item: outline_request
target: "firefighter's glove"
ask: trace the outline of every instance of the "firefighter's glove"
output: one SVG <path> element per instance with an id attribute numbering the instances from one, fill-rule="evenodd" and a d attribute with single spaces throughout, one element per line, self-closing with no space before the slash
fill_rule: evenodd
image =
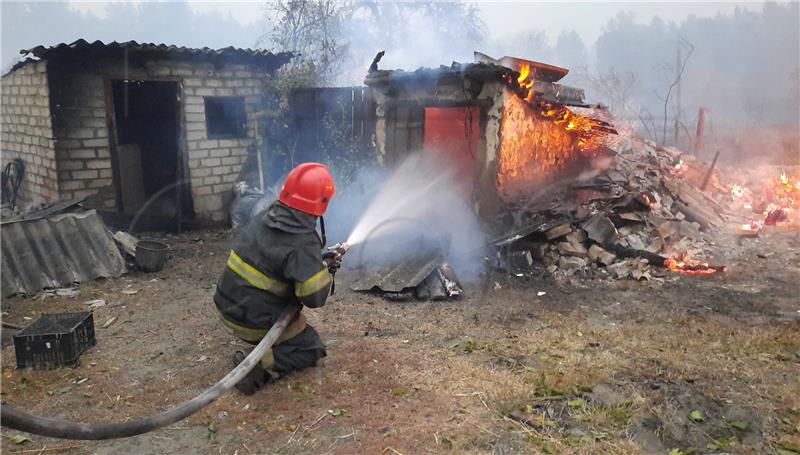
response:
<path id="1" fill-rule="evenodd" d="M 322 255 L 323 261 L 327 266 L 329 273 L 333 275 L 337 272 L 341 265 L 341 256 L 335 252 L 327 252 Z"/>

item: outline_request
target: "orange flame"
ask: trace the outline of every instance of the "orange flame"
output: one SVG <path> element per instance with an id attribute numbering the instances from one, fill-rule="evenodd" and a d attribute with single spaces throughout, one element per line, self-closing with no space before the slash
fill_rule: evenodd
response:
<path id="1" fill-rule="evenodd" d="M 530 69 L 530 65 L 526 64 L 523 64 L 520 69 L 520 74 L 517 81 L 521 88 L 529 89 L 534 85 L 534 81 L 532 77 L 528 82 L 527 78 L 531 75 Z"/>
<path id="2" fill-rule="evenodd" d="M 556 114 L 540 116 L 541 111 L 530 105 L 517 96 L 507 96 L 503 110 L 500 132 L 498 183 L 505 199 L 513 199 L 528 189 L 547 181 L 565 168 L 579 157 L 580 151 L 576 146 L 576 136 L 551 120 Z"/>
<path id="3" fill-rule="evenodd" d="M 707 262 L 695 261 L 686 259 L 668 258 L 665 261 L 664 266 L 670 271 L 682 273 L 689 275 L 710 275 L 722 271 L 722 272 L 726 271 L 726 267 L 718 267 L 710 266 Z"/>
<path id="4" fill-rule="evenodd" d="M 650 196 L 646 193 L 642 193 L 642 197 L 645 203 L 650 207 L 651 211 L 656 210 L 658 207 L 658 202 L 655 200 L 650 198 Z"/>
<path id="5" fill-rule="evenodd" d="M 761 230 L 759 223 L 754 220 L 750 220 L 749 222 L 741 225 L 739 229 L 740 235 L 748 237 L 754 237 L 758 236 Z"/>

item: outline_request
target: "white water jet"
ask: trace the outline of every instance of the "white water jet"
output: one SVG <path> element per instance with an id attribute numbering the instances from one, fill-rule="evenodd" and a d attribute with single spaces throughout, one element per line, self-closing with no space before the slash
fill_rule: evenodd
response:
<path id="1" fill-rule="evenodd" d="M 408 237 L 402 236 L 411 230 L 427 238 L 446 245 L 451 262 L 459 262 L 455 257 L 463 257 L 480 249 L 483 244 L 484 238 L 474 213 L 467 204 L 465 188 L 457 182 L 453 167 L 429 154 L 413 154 L 400 165 L 370 202 L 347 239 L 346 243 L 352 246 L 368 243 L 379 238 L 383 245 L 394 243 L 397 250 L 404 250 L 408 245 Z"/>

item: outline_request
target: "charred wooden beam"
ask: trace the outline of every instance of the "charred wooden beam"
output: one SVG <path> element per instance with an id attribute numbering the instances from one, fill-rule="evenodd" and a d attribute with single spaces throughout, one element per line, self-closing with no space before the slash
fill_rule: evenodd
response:
<path id="1" fill-rule="evenodd" d="M 664 267 L 667 259 L 666 257 L 644 250 L 642 250 L 624 247 L 620 245 L 612 243 L 603 244 L 603 248 L 614 253 L 619 257 L 630 258 L 643 258 L 647 260 L 650 265 Z"/>

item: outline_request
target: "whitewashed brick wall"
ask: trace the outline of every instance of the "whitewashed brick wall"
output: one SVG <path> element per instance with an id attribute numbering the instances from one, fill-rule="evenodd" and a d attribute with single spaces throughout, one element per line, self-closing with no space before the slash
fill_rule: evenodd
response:
<path id="1" fill-rule="evenodd" d="M 20 207 L 31 206 L 59 199 L 56 159 L 53 140 L 46 61 L 27 64 L 4 76 L 0 82 L 1 99 L 0 136 L 0 147 L 2 147 L 2 166 L 17 158 L 21 158 L 25 165 L 25 174 L 17 202 Z"/>
<path id="2" fill-rule="evenodd" d="M 52 96 L 53 129 L 55 136 L 55 150 L 58 163 L 58 179 L 62 197 L 83 197 L 95 194 L 102 188 L 112 185 L 112 167 L 110 153 L 109 134 L 106 117 L 104 82 L 100 74 L 88 72 L 71 72 L 67 74 L 51 75 L 50 81 Z M 112 199 L 105 202 L 109 209 L 116 205 Z"/>
<path id="3" fill-rule="evenodd" d="M 195 212 L 200 216 L 218 221 L 226 217 L 226 198 L 246 159 L 247 149 L 253 142 L 256 122 L 254 115 L 261 103 L 261 97 L 265 89 L 265 84 L 269 77 L 266 73 L 238 64 L 227 65 L 218 69 L 208 62 L 207 64 L 172 64 L 169 68 L 154 63 L 148 68 L 151 73 L 182 77 L 188 161 Z M 205 96 L 232 96 L 243 97 L 247 119 L 246 137 L 234 139 L 210 139 L 206 128 L 205 105 L 204 100 Z"/>
<path id="4" fill-rule="evenodd" d="M 68 76 L 51 77 L 53 97 L 53 128 L 56 138 L 55 147 L 58 164 L 58 179 L 62 193 L 72 197 L 94 194 L 101 188 L 112 185 L 112 169 L 108 128 L 106 124 L 106 107 L 104 79 L 174 80 L 180 83 L 190 181 L 195 211 L 198 218 L 222 222 L 227 216 L 226 200 L 246 158 L 247 148 L 253 143 L 256 120 L 254 114 L 260 106 L 266 83 L 270 77 L 266 72 L 240 64 L 227 64 L 217 68 L 212 63 L 153 61 L 145 64 L 143 68 L 124 68 L 120 65 L 95 65 L 78 72 L 70 72 Z M 244 98 L 247 121 L 247 137 L 234 139 L 210 139 L 206 129 L 205 96 L 238 96 Z"/>

